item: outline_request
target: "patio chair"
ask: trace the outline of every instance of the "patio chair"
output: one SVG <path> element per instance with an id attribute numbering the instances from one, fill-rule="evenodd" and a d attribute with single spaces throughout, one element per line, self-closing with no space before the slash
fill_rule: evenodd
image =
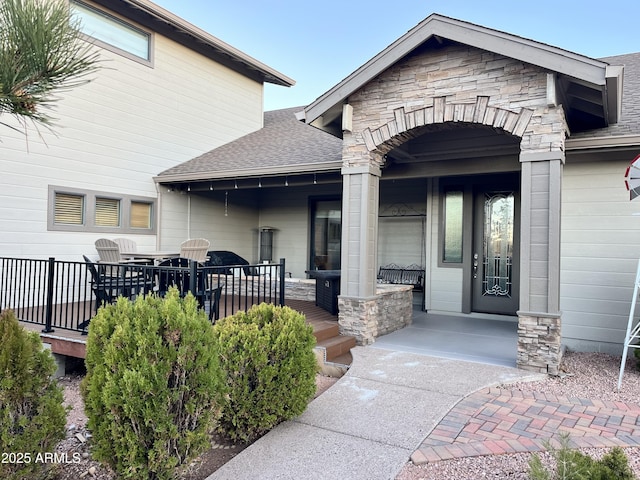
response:
<path id="1" fill-rule="evenodd" d="M 102 238 L 95 241 L 95 247 L 98 253 L 101 262 L 114 264 L 125 263 L 149 264 L 149 260 L 122 259 L 120 247 L 116 241 L 104 238 Z M 136 275 L 139 273 L 129 268 L 122 268 L 113 266 L 105 271 L 112 276 L 129 276 Z"/>
<path id="2" fill-rule="evenodd" d="M 122 277 L 115 277 L 104 272 L 110 268 L 93 262 L 85 255 L 83 255 L 84 260 L 91 276 L 91 290 L 94 294 L 96 298 L 96 312 L 102 303 L 111 303 L 120 296 L 131 298 L 135 298 L 136 295 L 147 293 L 153 289 L 153 280 L 151 275 L 145 275 L 139 272 L 133 272 L 139 274 Z M 144 269 L 144 267 L 132 267 L 139 269 Z"/>
<path id="3" fill-rule="evenodd" d="M 126 238 L 116 238 L 112 241 L 118 245 L 121 257 L 123 256 L 123 252 L 126 253 L 137 253 L 137 246 L 136 242 L 130 239 Z M 128 258 L 125 254 L 123 258 Z"/>
<path id="4" fill-rule="evenodd" d="M 97 312 L 98 308 L 104 304 L 112 303 L 120 296 L 126 297 L 131 299 L 140 294 L 145 294 L 153 290 L 153 281 L 151 276 L 139 274 L 134 276 L 132 275 L 124 277 L 110 275 L 111 267 L 94 263 L 88 257 L 83 255 L 87 268 L 91 278 L 91 290 L 95 297 L 95 302 L 94 311 Z M 84 329 L 88 326 L 90 319 L 79 324 L 78 328 Z M 136 268 L 145 268 L 143 267 L 133 267 Z"/>
<path id="5" fill-rule="evenodd" d="M 207 260 L 207 253 L 211 243 L 207 240 L 202 238 L 197 239 L 190 239 L 185 241 L 181 244 L 180 253 L 180 257 L 193 260 L 197 262 L 202 263 Z"/>
<path id="6" fill-rule="evenodd" d="M 190 291 L 191 269 L 191 260 L 189 259 L 180 257 L 163 260 L 158 266 L 158 295 L 164 296 L 171 286 L 175 286 L 183 297 Z M 195 296 L 201 308 L 209 307 L 209 321 L 219 319 L 219 303 L 223 285 L 219 284 L 213 289 L 210 279 L 210 269 L 204 268 L 199 263 L 195 288 Z"/>
<path id="7" fill-rule="evenodd" d="M 95 241 L 95 247 L 98 253 L 101 262 L 110 263 L 120 263 L 122 259 L 120 253 L 120 248 L 118 244 L 114 241 L 106 238 L 102 238 Z"/>

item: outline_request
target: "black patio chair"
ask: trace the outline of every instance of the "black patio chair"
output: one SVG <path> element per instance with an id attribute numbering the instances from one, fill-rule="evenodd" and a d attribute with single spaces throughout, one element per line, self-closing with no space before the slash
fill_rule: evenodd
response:
<path id="1" fill-rule="evenodd" d="M 128 266 L 121 266 L 123 274 L 117 276 L 109 275 L 113 270 L 110 265 L 102 265 L 93 262 L 87 257 L 83 255 L 86 265 L 91 277 L 91 288 L 96 300 L 94 309 L 97 313 L 98 308 L 106 303 L 112 303 L 120 296 L 129 298 L 133 298 L 139 294 L 145 294 L 149 292 L 153 289 L 153 281 L 150 268 L 136 266 L 131 266 L 132 270 L 128 271 Z"/>
<path id="2" fill-rule="evenodd" d="M 179 291 L 181 296 L 185 296 L 191 289 L 191 262 L 193 261 L 186 258 L 178 257 L 162 261 L 158 266 L 158 294 L 163 297 L 171 286 L 175 286 Z M 210 268 L 205 268 L 202 264 L 198 263 L 197 274 L 194 294 L 201 308 L 209 307 L 209 321 L 219 319 L 219 302 L 221 297 L 222 285 L 218 284 L 215 288 L 211 286 L 210 274 L 212 273 Z"/>

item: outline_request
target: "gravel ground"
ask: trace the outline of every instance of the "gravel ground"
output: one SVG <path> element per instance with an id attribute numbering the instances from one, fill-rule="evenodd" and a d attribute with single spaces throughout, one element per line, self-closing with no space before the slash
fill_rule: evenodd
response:
<path id="1" fill-rule="evenodd" d="M 58 444 L 56 450 L 56 454 L 66 454 L 67 461 L 60 462 L 50 465 L 55 473 L 51 476 L 56 480 L 74 480 L 82 478 L 93 480 L 113 480 L 117 478 L 116 474 L 107 467 L 93 460 L 90 453 L 90 432 L 86 429 L 87 421 L 79 386 L 83 375 L 69 375 L 59 379 L 59 384 L 63 387 L 64 405 L 72 407 L 68 413 L 66 426 L 67 430 L 66 438 Z M 207 477 L 210 473 L 244 449 L 247 445 L 238 445 L 215 435 L 212 439 L 212 448 L 204 453 L 190 465 L 180 476 L 180 480 L 200 480 Z M 316 376 L 317 396 L 323 393 L 335 383 L 338 379 L 318 374 Z"/>
<path id="2" fill-rule="evenodd" d="M 541 382 L 515 383 L 502 387 L 516 390 L 544 392 L 558 396 L 564 396 L 622 402 L 636 404 L 640 403 L 640 372 L 634 361 L 628 361 L 625 368 L 625 373 L 620 391 L 616 390 L 621 358 L 599 353 L 579 353 L 567 352 L 564 357 L 562 366 L 563 376 L 551 378 Z M 469 480 L 503 479 L 528 480 L 528 464 L 531 454 L 519 454 L 473 457 L 439 462 L 418 466 L 407 463 L 395 480 L 442 480 L 446 479 Z M 630 465 L 636 476 L 640 479 L 640 448 L 634 447 L 624 449 Z M 606 453 L 608 449 L 583 449 L 581 451 L 595 458 L 599 458 Z M 546 466 L 552 467 L 553 463 L 550 455 L 546 453 L 539 455 Z"/>

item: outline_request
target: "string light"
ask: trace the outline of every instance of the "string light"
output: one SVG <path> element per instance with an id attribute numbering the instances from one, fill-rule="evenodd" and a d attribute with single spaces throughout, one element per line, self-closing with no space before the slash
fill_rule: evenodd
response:
<path id="1" fill-rule="evenodd" d="M 259 178 L 258 187 L 261 188 L 262 188 L 262 185 L 261 178 Z"/>
<path id="2" fill-rule="evenodd" d="M 213 185 L 211 182 L 209 190 L 212 191 L 214 190 Z"/>
<path id="3" fill-rule="evenodd" d="M 313 182 L 314 185 L 317 184 L 316 173 L 314 173 Z"/>
<path id="4" fill-rule="evenodd" d="M 238 189 L 237 179 L 236 181 L 235 179 L 234 184 L 234 188 L 237 189 Z"/>
<path id="5" fill-rule="evenodd" d="M 287 186 L 289 185 L 288 182 L 288 177 L 289 176 L 285 177 L 285 184 L 283 185 Z"/>
<path id="6" fill-rule="evenodd" d="M 224 212 L 224 216 L 227 217 L 228 215 L 228 191 L 225 191 L 225 197 Z"/>

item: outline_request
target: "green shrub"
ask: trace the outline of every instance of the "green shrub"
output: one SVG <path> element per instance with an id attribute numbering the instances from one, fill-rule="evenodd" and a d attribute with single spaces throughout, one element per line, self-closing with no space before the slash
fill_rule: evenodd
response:
<path id="1" fill-rule="evenodd" d="M 20 326 L 13 312 L 5 309 L 0 315 L 0 454 L 15 456 L 12 458 L 3 456 L 3 461 L 0 465 L 0 478 L 6 479 L 37 478 L 45 473 L 46 465 L 38 455 L 54 452 L 56 444 L 65 437 L 66 410 L 63 406 L 62 390 L 52 376 L 56 370 L 55 362 L 50 352 L 44 349 L 38 334 L 34 332 L 28 332 Z"/>
<path id="2" fill-rule="evenodd" d="M 248 312 L 239 312 L 216 323 L 214 333 L 225 377 L 225 399 L 220 420 L 220 430 L 234 440 L 248 441 L 257 438 L 282 421 L 295 417 L 303 412 L 316 391 L 315 377 L 317 365 L 313 349 L 315 342 L 312 327 L 306 324 L 304 315 L 287 307 L 280 307 L 264 304 L 252 307 Z"/>
<path id="3" fill-rule="evenodd" d="M 539 456 L 534 454 L 529 462 L 529 475 L 532 480 L 632 480 L 636 479 L 629 465 L 627 457 L 620 447 L 613 447 L 601 460 L 596 460 L 576 450 L 569 448 L 569 435 L 563 434 L 560 438 L 560 448 L 556 449 L 547 444 L 546 446 L 552 454 L 556 464 L 555 472 L 551 473 L 543 466 Z"/>
<path id="4" fill-rule="evenodd" d="M 163 299 L 151 295 L 137 298 L 135 302 L 121 297 L 115 304 L 104 306 L 91 321 L 87 342 L 87 374 L 82 384 L 82 393 L 92 437 L 94 458 L 109 464 L 123 478 L 160 479 L 173 477 L 179 467 L 209 447 L 209 434 L 213 431 L 218 411 L 216 398 L 222 373 L 213 348 L 214 342 L 211 324 L 191 294 L 182 299 L 173 287 Z"/>

